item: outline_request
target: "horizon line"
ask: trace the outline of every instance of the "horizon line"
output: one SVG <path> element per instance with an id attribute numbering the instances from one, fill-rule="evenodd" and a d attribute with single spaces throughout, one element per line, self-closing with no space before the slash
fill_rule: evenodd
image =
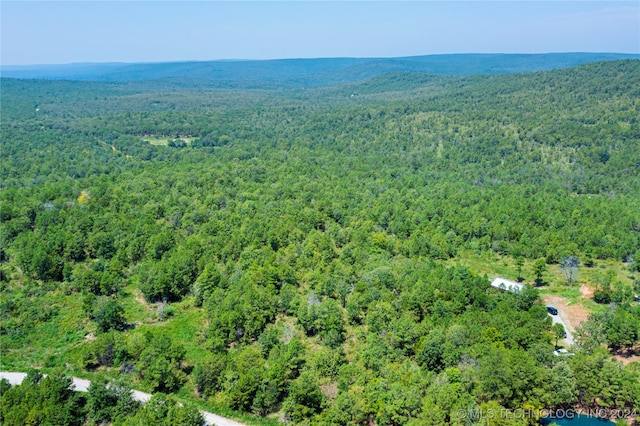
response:
<path id="1" fill-rule="evenodd" d="M 135 61 L 131 62 L 123 61 L 110 61 L 98 62 L 84 61 L 72 62 L 44 63 L 0 64 L 0 68 L 19 67 L 73 66 L 76 65 L 146 65 L 180 63 L 197 63 L 220 62 L 262 62 L 277 61 L 300 60 L 321 60 L 344 59 L 362 60 L 391 59 L 401 59 L 434 56 L 476 55 L 481 56 L 488 56 L 525 55 L 529 56 L 538 55 L 595 54 L 622 55 L 636 56 L 640 57 L 640 53 L 632 52 L 590 51 L 551 51 L 547 52 L 473 52 L 439 53 L 395 56 L 342 56 L 310 57 L 251 58 L 230 58 L 208 59 L 184 59 L 153 61 Z"/>

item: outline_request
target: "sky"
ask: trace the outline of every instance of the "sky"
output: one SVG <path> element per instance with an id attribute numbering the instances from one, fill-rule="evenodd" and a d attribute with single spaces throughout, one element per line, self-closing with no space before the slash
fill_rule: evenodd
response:
<path id="1" fill-rule="evenodd" d="M 440 1 L 179 1 L 10 1 L 0 0 L 0 65 L 59 64 L 81 62 L 158 62 L 193 60 L 346 57 L 391 57 L 449 53 L 506 53 L 603 52 L 640 53 L 640 1 L 628 1 Z"/>

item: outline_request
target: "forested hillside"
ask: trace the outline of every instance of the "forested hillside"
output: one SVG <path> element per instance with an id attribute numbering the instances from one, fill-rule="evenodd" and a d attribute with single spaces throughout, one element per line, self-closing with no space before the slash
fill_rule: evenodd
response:
<path id="1" fill-rule="evenodd" d="M 324 87 L 358 81 L 390 72 L 417 72 L 444 75 L 506 74 L 510 73 L 542 71 L 571 67 L 594 62 L 640 58 L 639 54 L 609 53 L 572 53 L 522 54 L 448 54 L 384 58 L 315 58 L 293 59 L 193 61 L 161 63 L 78 63 L 56 65 L 0 66 L 1 77 L 28 79 L 48 79 L 122 82 L 167 79 L 180 79 L 191 83 L 194 79 L 205 80 L 210 87 L 229 88 Z"/>
<path id="2" fill-rule="evenodd" d="M 210 88 L 204 80 L 90 82 L 2 79 L 1 249 L 0 370 L 63 369 L 70 374 L 103 374 L 153 392 L 169 392 L 216 407 L 302 424 L 465 424 L 468 410 L 552 409 L 579 406 L 631 411 L 640 409 L 640 365 L 620 365 L 609 352 L 638 349 L 640 310 L 632 295 L 640 290 L 640 60 L 592 63 L 569 69 L 526 74 L 454 77 L 402 72 L 379 75 L 363 81 L 324 88 L 279 90 L 233 90 Z M 624 268 L 626 281 L 601 285 L 612 306 L 604 306 L 584 327 L 573 357 L 555 357 L 552 325 L 535 287 L 518 294 L 498 292 L 479 271 L 449 264 L 470 255 L 538 265 L 538 272 L 525 270 L 526 281 L 544 283 L 542 272 L 571 258 L 588 267 L 604 262 Z M 535 418 L 514 416 L 495 419 L 498 424 L 529 425 Z"/>

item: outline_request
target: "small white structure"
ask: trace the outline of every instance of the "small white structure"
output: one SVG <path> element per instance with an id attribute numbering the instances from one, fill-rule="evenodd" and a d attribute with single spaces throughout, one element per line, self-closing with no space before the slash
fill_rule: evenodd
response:
<path id="1" fill-rule="evenodd" d="M 523 291 L 525 286 L 524 284 L 502 278 L 496 278 L 491 282 L 491 286 L 498 289 L 508 291 L 514 293 L 519 293 Z"/>

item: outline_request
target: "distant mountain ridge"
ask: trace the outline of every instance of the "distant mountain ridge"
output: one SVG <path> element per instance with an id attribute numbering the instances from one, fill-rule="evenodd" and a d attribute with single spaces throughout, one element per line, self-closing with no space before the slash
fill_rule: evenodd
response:
<path id="1" fill-rule="evenodd" d="M 571 67 L 587 63 L 625 59 L 640 59 L 640 54 L 604 53 L 551 53 L 547 54 L 453 54 L 387 58 L 340 58 L 216 61 L 194 62 L 138 63 L 84 63 L 60 65 L 0 66 L 0 75 L 6 78 L 96 81 L 136 81 L 166 79 L 208 79 L 212 87 L 227 87 L 260 88 L 284 86 L 291 87 L 320 87 L 355 82 L 389 72 L 416 72 L 441 75 L 460 76 L 483 74 L 501 74 L 531 72 Z"/>

